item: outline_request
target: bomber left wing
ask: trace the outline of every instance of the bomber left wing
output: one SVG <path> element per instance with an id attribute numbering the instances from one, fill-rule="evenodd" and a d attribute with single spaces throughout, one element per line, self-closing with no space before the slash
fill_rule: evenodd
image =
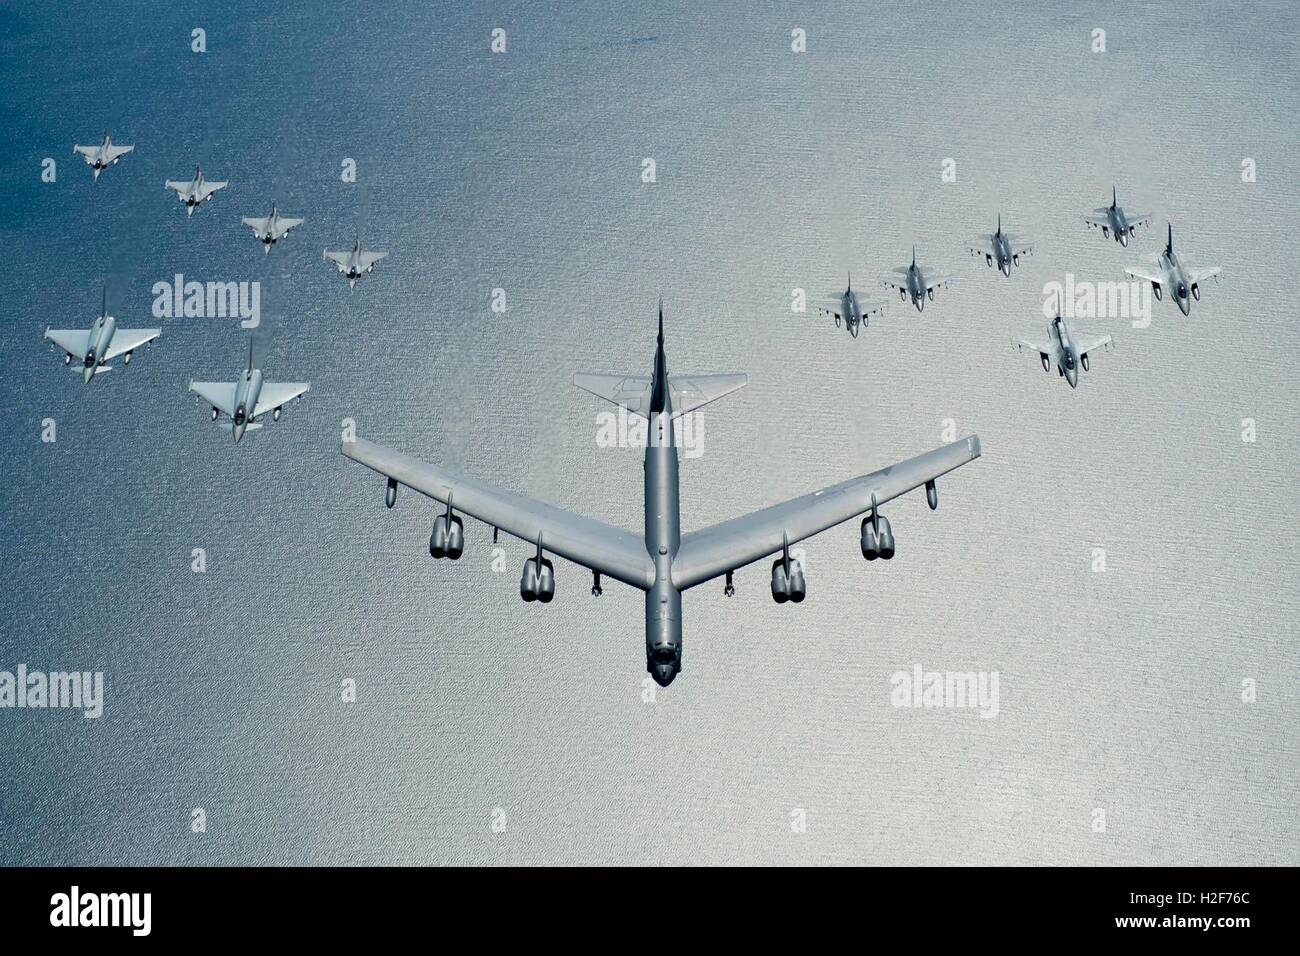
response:
<path id="1" fill-rule="evenodd" d="M 655 569 L 642 538 L 631 532 L 518 495 L 361 439 L 341 443 L 343 454 L 396 482 L 463 513 L 568 560 L 643 590 L 649 589 L 655 578 Z"/>
<path id="2" fill-rule="evenodd" d="M 979 437 L 971 436 L 895 465 L 683 536 L 672 565 L 673 585 L 684 590 L 782 551 L 786 543 L 790 545 L 871 510 L 873 499 L 879 506 L 913 489 L 929 483 L 981 455 Z"/>
<path id="3" fill-rule="evenodd" d="M 107 361 L 125 353 L 131 352 L 158 337 L 161 333 L 161 329 L 125 329 L 117 328 L 114 333 L 108 348 L 103 356 L 103 360 Z"/>

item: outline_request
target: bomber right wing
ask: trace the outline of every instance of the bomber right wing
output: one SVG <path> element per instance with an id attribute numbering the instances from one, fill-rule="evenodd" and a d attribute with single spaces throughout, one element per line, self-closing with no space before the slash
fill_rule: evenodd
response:
<path id="1" fill-rule="evenodd" d="M 979 437 L 971 436 L 895 465 L 683 536 L 672 566 L 672 582 L 682 591 L 781 551 L 786 543 L 790 545 L 871 510 L 873 497 L 879 506 L 913 489 L 924 485 L 981 456 Z"/>
<path id="2" fill-rule="evenodd" d="M 405 455 L 363 439 L 342 442 L 342 454 L 444 505 L 450 501 L 452 509 L 474 518 L 586 568 L 646 591 L 654 583 L 655 569 L 642 538 L 631 532 L 530 499 Z"/>

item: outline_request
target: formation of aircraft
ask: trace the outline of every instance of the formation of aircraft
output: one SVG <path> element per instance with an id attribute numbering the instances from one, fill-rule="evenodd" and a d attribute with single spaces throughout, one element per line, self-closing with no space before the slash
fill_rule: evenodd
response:
<path id="1" fill-rule="evenodd" d="M 106 130 L 99 146 L 90 146 L 74 145 L 74 152 L 83 156 L 86 163 L 92 167 L 92 179 L 97 180 L 100 173 L 109 166 L 117 164 L 122 157 L 134 149 L 132 145 L 116 145 L 112 143 Z"/>
<path id="2" fill-rule="evenodd" d="M 933 301 L 935 291 L 951 284 L 956 278 L 950 274 L 942 273 L 917 264 L 914 244 L 911 265 L 899 267 L 881 277 L 882 284 L 886 287 L 898 291 L 901 299 L 905 301 L 909 298 L 918 311 L 923 311 L 926 299 Z"/>
<path id="3" fill-rule="evenodd" d="M 303 223 L 303 219 L 282 216 L 279 212 L 277 204 L 273 203 L 270 214 L 266 218 L 246 217 L 241 219 L 242 223 L 251 227 L 255 236 L 263 243 L 264 253 L 269 253 L 270 247 L 280 239 L 287 235 L 290 231 Z"/>
<path id="4" fill-rule="evenodd" d="M 465 546 L 463 514 L 536 547 L 523 566 L 519 594 L 524 601 L 550 603 L 556 591 L 556 574 L 550 553 L 586 568 L 593 574 L 592 595 L 602 593 L 602 577 L 612 578 L 645 592 L 645 648 L 648 673 L 658 685 L 668 686 L 682 670 L 683 591 L 725 576 L 724 594 L 734 595 L 733 572 L 772 555 L 771 592 L 776 603 L 801 602 L 806 594 L 805 573 L 791 546 L 846 521 L 861 517 L 860 546 L 865 559 L 894 557 L 894 533 L 879 509 L 891 500 L 924 485 L 931 510 L 938 507 L 936 479 L 980 456 L 980 440 L 974 435 L 886 468 L 684 535 L 680 522 L 678 457 L 674 432 L 676 419 L 746 385 L 745 374 L 671 375 L 667 369 L 661 305 L 653 370 L 647 377 L 624 374 L 577 374 L 572 383 L 646 420 L 649 433 L 644 464 L 644 531 L 639 534 L 557 508 L 359 438 L 342 442 L 342 453 L 386 478 L 385 504 L 393 508 L 400 485 L 433 499 L 446 510 L 434 520 L 429 549 L 434 558 L 459 559 Z"/>
<path id="5" fill-rule="evenodd" d="M 1085 217 L 1084 221 L 1089 227 L 1100 228 L 1104 238 L 1112 238 L 1122 246 L 1127 247 L 1131 237 L 1136 236 L 1136 227 L 1150 224 L 1151 216 L 1143 213 L 1127 213 L 1117 202 L 1117 188 L 1113 186 L 1112 201 L 1109 207 L 1101 207 L 1094 210 L 1092 215 Z"/>
<path id="6" fill-rule="evenodd" d="M 108 372 L 113 367 L 105 363 L 120 356 L 124 365 L 130 363 L 133 352 L 159 336 L 162 329 L 131 329 L 119 328 L 114 317 L 107 313 L 107 290 L 105 286 L 99 316 L 89 329 L 46 329 L 44 336 L 64 351 L 64 364 L 69 367 L 74 359 L 82 363 L 84 383 L 89 384 L 96 375 Z"/>
<path id="7" fill-rule="evenodd" d="M 1162 290 L 1168 289 L 1184 315 L 1189 316 L 1192 298 L 1199 301 L 1201 296 L 1201 283 L 1220 274 L 1221 267 L 1193 268 L 1183 262 L 1179 253 L 1175 251 L 1172 232 L 1172 222 L 1168 226 L 1167 242 L 1162 252 L 1156 255 L 1155 266 L 1137 266 L 1126 268 L 1126 273 L 1131 277 L 1151 282 L 1156 300 L 1162 299 Z"/>
<path id="8" fill-rule="evenodd" d="M 372 272 L 375 264 L 389 254 L 385 252 L 365 251 L 360 240 L 357 236 L 354 246 L 351 250 L 341 251 L 324 250 L 323 258 L 334 263 L 340 273 L 348 279 L 350 288 L 355 288 L 356 281 L 363 275 Z"/>
<path id="9" fill-rule="evenodd" d="M 856 338 L 860 330 L 868 325 L 870 316 L 881 314 L 882 306 L 865 301 L 852 289 L 851 276 L 849 274 L 847 288 L 835 298 L 827 298 L 816 304 L 817 311 L 833 317 L 837 328 L 842 324 L 852 337 Z"/>
<path id="10" fill-rule="evenodd" d="M 196 165 L 194 177 L 189 182 L 175 181 L 165 181 L 165 188 L 175 192 L 179 200 L 186 206 L 187 216 L 191 217 L 195 208 L 205 201 L 210 201 L 216 192 L 228 186 L 228 181 L 206 181 L 200 166 Z"/>
<path id="11" fill-rule="evenodd" d="M 248 367 L 235 382 L 190 382 L 189 389 L 211 406 L 211 418 L 216 423 L 223 414 L 230 420 L 220 422 L 220 427 L 230 430 L 234 442 L 239 443 L 246 431 L 262 429 L 264 417 L 269 414 L 272 421 L 279 421 L 284 405 L 299 398 L 310 389 L 310 383 L 278 383 L 266 381 L 261 370 L 254 367 L 252 344 L 250 340 Z"/>
<path id="12" fill-rule="evenodd" d="M 1064 378 L 1073 389 L 1077 387 L 1080 368 L 1085 372 L 1090 368 L 1089 354 L 1098 349 L 1112 347 L 1112 336 L 1072 329 L 1068 322 L 1058 313 L 1046 327 L 1046 335 L 1021 338 L 1016 343 L 1019 348 L 1038 352 L 1045 371 L 1049 372 L 1055 366 L 1059 376 Z"/>
<path id="13" fill-rule="evenodd" d="M 995 232 L 978 237 L 968 242 L 967 246 L 972 255 L 984 257 L 989 267 L 994 267 L 1005 276 L 1010 277 L 1013 264 L 1018 266 L 1021 258 L 1032 254 L 1034 247 L 1033 243 L 1014 234 L 1003 232 L 1000 213 Z"/>

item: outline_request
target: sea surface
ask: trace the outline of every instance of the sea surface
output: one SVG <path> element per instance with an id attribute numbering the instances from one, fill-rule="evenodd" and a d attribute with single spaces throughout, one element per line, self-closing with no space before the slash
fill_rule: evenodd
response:
<path id="1" fill-rule="evenodd" d="M 103 671 L 105 712 L 0 708 L 0 864 L 549 863 L 1300 864 L 1298 385 L 1296 326 L 1300 12 L 1293 2 L 1189 3 L 384 3 L 3 3 L 0 13 L 0 237 L 8 254 L 0 292 L 0 669 Z M 597 444 L 609 406 L 569 385 L 573 371 L 650 372 L 659 299 L 673 372 L 749 372 L 749 387 L 702 411 L 699 454 L 681 463 L 683 528 L 701 528 L 978 433 L 985 455 L 942 481 L 937 513 L 916 493 L 888 506 L 899 549 L 893 562 L 863 562 L 853 521 L 805 542 L 808 600 L 775 606 L 764 561 L 684 597 L 684 673 L 667 689 L 645 687 L 642 593 L 612 582 L 593 600 L 587 571 L 558 560 L 559 595 L 548 607 L 519 601 L 516 578 L 531 547 L 469 521 L 463 560 L 433 562 L 426 542 L 437 505 L 409 491 L 387 512 L 382 479 L 339 454 L 343 430 L 631 530 L 642 527 L 641 451 Z M 1126 317 L 1075 321 L 1114 337 L 1073 391 L 1012 342 L 1041 327 L 1048 282 L 1114 281 L 1161 246 L 1168 221 L 1187 260 L 1224 269 L 1185 318 L 1167 298 L 1141 329 Z M 246 366 L 250 334 L 230 318 L 152 318 L 155 284 L 185 279 L 262 284 L 254 357 L 271 381 L 311 381 L 307 398 L 236 446 L 186 390 L 189 380 L 231 380 Z M 89 327 L 105 284 L 120 326 L 163 326 L 160 340 L 86 387 L 42 339 L 44 329 Z M 922 670 L 998 673 L 998 709 L 896 707 L 892 675 Z M 887 308 L 856 341 L 817 314 L 791 312 L 792 289 L 825 298 L 849 275 Z M 879 288 L 878 274 L 908 262 L 915 243 L 919 260 L 960 276 L 920 313 Z M 965 253 L 998 215 L 1039 247 L 1007 280 Z M 1117 187 L 1121 204 L 1155 218 L 1127 250 L 1082 225 Z M 353 291 L 320 254 L 356 238 L 390 254 Z M 230 186 L 188 218 L 163 181 L 189 178 L 196 164 Z M 306 223 L 265 255 L 239 217 L 264 216 L 272 203 Z M 104 130 L 136 150 L 94 182 L 72 144 L 96 144 Z"/>

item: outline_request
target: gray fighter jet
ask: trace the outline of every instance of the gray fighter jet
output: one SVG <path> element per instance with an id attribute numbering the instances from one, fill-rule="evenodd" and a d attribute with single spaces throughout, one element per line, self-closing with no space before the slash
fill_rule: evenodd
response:
<path id="1" fill-rule="evenodd" d="M 837 328 L 843 325 L 852 337 L 857 337 L 861 328 L 865 328 L 869 323 L 869 316 L 882 314 L 883 307 L 863 300 L 851 287 L 851 274 L 849 274 L 846 290 L 837 297 L 824 299 L 814 304 L 819 312 L 833 317 Z"/>
<path id="2" fill-rule="evenodd" d="M 74 152 L 82 155 L 86 163 L 92 167 L 92 179 L 96 181 L 100 173 L 106 168 L 119 162 L 121 157 L 132 151 L 134 147 L 129 145 L 125 146 L 116 145 L 112 143 L 109 134 L 105 130 L 100 146 L 88 146 L 74 145 Z"/>
<path id="3" fill-rule="evenodd" d="M 1173 247 L 1172 228 L 1171 222 L 1168 226 L 1168 239 L 1164 249 L 1156 258 L 1156 266 L 1141 266 L 1126 268 L 1125 272 L 1131 277 L 1151 282 L 1156 300 L 1162 299 L 1162 289 L 1167 288 L 1172 292 L 1180 309 L 1185 316 L 1190 315 L 1191 299 L 1199 300 L 1201 296 L 1200 283 L 1221 273 L 1221 267 L 1197 269 L 1185 265 Z"/>
<path id="4" fill-rule="evenodd" d="M 350 288 L 355 288 L 356 281 L 364 274 L 372 272 L 374 265 L 388 254 L 387 252 L 375 252 L 363 250 L 361 241 L 358 236 L 351 251 L 336 251 L 324 250 L 323 258 L 334 263 L 340 272 L 348 278 Z"/>
<path id="5" fill-rule="evenodd" d="M 112 370 L 107 362 L 121 355 L 124 365 L 129 364 L 134 350 L 150 342 L 161 334 L 161 329 L 127 329 L 119 328 L 114 317 L 107 313 L 106 286 L 102 298 L 101 313 L 89 330 L 46 330 L 44 336 L 65 352 L 64 365 L 71 365 L 74 358 L 83 363 L 83 380 L 88 385 L 96 375 Z"/>
<path id="6" fill-rule="evenodd" d="M 1084 221 L 1089 227 L 1100 228 L 1104 237 L 1112 237 L 1123 246 L 1127 248 L 1130 238 L 1136 235 L 1136 227 L 1149 224 L 1152 216 L 1142 213 L 1127 214 L 1117 201 L 1117 190 L 1113 185 L 1112 202 L 1110 206 L 1095 209 L 1092 215 L 1085 217 Z"/>
<path id="7" fill-rule="evenodd" d="M 1028 349 L 1039 353 L 1044 370 L 1048 372 L 1055 366 L 1059 375 L 1067 380 L 1071 388 L 1077 388 L 1080 365 L 1085 372 L 1090 368 L 1089 353 L 1103 347 L 1108 349 L 1112 344 L 1112 336 L 1072 329 L 1064 318 L 1059 314 L 1047 325 L 1045 338 L 1032 337 L 1017 340 L 1016 345 L 1021 350 Z"/>
<path id="8" fill-rule="evenodd" d="M 264 381 L 262 370 L 253 367 L 253 349 L 250 341 L 248 367 L 237 382 L 190 382 L 189 389 L 211 406 L 211 416 L 214 423 L 223 414 L 229 418 L 229 422 L 221 422 L 220 427 L 230 430 L 236 443 L 241 440 L 245 432 L 262 428 L 264 416 L 269 413 L 273 421 L 278 421 L 284 405 L 300 397 L 310 389 L 310 383 L 276 383 Z"/>
<path id="9" fill-rule="evenodd" d="M 949 274 L 938 273 L 917 264 L 914 244 L 912 262 L 909 266 L 898 268 L 882 276 L 882 285 L 899 291 L 900 299 L 905 301 L 909 298 L 918 311 L 923 311 L 926 297 L 933 301 L 935 290 L 952 284 L 954 277 Z"/>
<path id="10" fill-rule="evenodd" d="M 1003 232 L 999 212 L 997 228 L 994 234 L 987 234 L 968 241 L 967 246 L 972 255 L 984 257 L 988 266 L 997 268 L 1003 275 L 1009 277 L 1013 265 L 1019 266 L 1021 258 L 1033 254 L 1035 244 L 1014 234 Z"/>
<path id="11" fill-rule="evenodd" d="M 264 253 L 269 253 L 270 246 L 288 234 L 291 230 L 302 224 L 303 219 L 281 216 L 278 211 L 278 205 L 273 202 L 272 209 L 268 217 L 263 218 L 249 217 L 244 217 L 241 221 L 252 228 L 255 236 L 263 243 Z"/>
<path id="12" fill-rule="evenodd" d="M 186 207 L 188 217 L 192 217 L 193 210 L 203 202 L 210 200 L 217 191 L 228 186 L 228 181 L 206 181 L 200 168 L 197 164 L 194 177 L 190 182 L 176 181 L 165 181 L 165 188 L 175 192 Z"/>
<path id="13" fill-rule="evenodd" d="M 969 437 L 890 467 L 697 531 L 681 534 L 675 419 L 746 385 L 747 375 L 669 375 L 665 354 L 661 306 L 653 373 L 647 377 L 622 374 L 574 374 L 572 383 L 647 420 L 648 438 L 644 464 L 644 533 L 634 533 L 556 508 L 361 439 L 343 442 L 341 452 L 386 478 L 385 504 L 391 508 L 402 484 L 446 506 L 433 523 L 429 552 L 436 558 L 459 559 L 465 547 L 462 513 L 524 541 L 536 551 L 524 563 L 519 592 L 524 601 L 549 603 L 555 595 L 556 574 L 548 552 L 587 568 L 593 573 L 592 594 L 600 595 L 602 574 L 644 591 L 647 670 L 658 684 L 667 686 L 682 669 L 682 592 L 725 575 L 724 594 L 734 595 L 732 572 L 774 554 L 770 590 L 776 603 L 801 602 L 806 594 L 805 572 L 791 550 L 799 541 L 861 515 L 861 550 L 866 559 L 891 558 L 895 552 L 894 532 L 879 509 L 892 499 L 924 485 L 930 507 L 937 508 L 936 479 L 981 455 L 978 437 Z"/>

